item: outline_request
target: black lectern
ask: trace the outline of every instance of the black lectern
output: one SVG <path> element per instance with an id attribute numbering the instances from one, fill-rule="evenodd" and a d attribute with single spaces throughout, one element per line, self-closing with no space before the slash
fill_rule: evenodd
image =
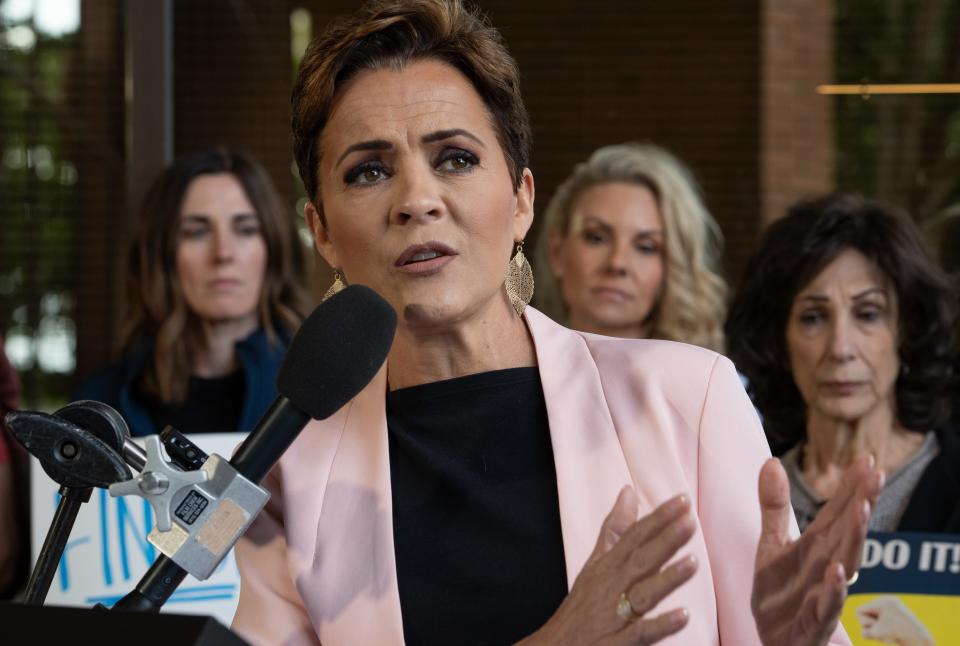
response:
<path id="1" fill-rule="evenodd" d="M 56 645 L 60 646 L 96 644 L 106 646 L 118 645 L 141 646 L 250 646 L 246 642 L 209 616 L 148 613 L 50 606 L 34 606 L 0 602 L 0 640 L 4 645 L 17 646 Z"/>

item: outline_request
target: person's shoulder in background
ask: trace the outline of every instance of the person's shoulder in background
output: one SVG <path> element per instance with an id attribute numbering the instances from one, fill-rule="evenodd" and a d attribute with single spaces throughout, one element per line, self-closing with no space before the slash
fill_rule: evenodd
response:
<path id="1" fill-rule="evenodd" d="M 70 401 L 87 400 L 94 400 L 102 402 L 120 410 L 123 390 L 130 388 L 137 375 L 144 369 L 151 351 L 152 345 L 149 340 L 141 336 L 132 346 L 123 352 L 121 357 L 115 361 L 98 370 L 81 382 L 71 395 Z"/>
<path id="2" fill-rule="evenodd" d="M 85 380 L 75 389 L 71 396 L 71 401 L 86 400 L 96 400 L 117 408 L 119 403 L 121 390 L 130 382 L 130 364 L 126 361 L 120 361 L 101 369 Z"/>
<path id="3" fill-rule="evenodd" d="M 0 335 L 0 599 L 8 598 L 15 593 L 25 581 L 29 564 L 28 559 L 22 558 L 22 547 L 28 544 L 29 533 L 27 497 L 23 495 L 26 491 L 26 453 L 17 450 L 3 423 L 3 418 L 7 412 L 18 409 L 21 387 L 18 377 L 3 350 L 3 339 Z"/>
<path id="4" fill-rule="evenodd" d="M 6 429 L 3 422 L 3 416 L 8 412 L 18 408 L 21 389 L 20 383 L 17 375 L 3 350 L 4 346 L 3 337 L 0 335 L 0 463 L 6 463 L 10 458 L 9 446 L 10 440 L 6 433 Z"/>

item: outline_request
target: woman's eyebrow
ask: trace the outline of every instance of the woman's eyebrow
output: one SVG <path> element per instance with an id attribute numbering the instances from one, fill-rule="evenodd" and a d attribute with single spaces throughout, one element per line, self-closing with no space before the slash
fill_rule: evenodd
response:
<path id="1" fill-rule="evenodd" d="M 338 159 L 334 167 L 339 166 L 346 157 L 353 152 L 362 151 L 378 150 L 379 151 L 392 149 L 392 145 L 389 141 L 379 139 L 357 142 L 347 147 Z"/>
<path id="2" fill-rule="evenodd" d="M 474 141 L 485 149 L 484 143 L 476 136 L 467 130 L 460 128 L 450 129 L 437 131 L 424 135 L 421 139 L 421 143 L 432 143 L 446 139 L 452 138 L 458 136 L 464 136 Z"/>
<path id="3" fill-rule="evenodd" d="M 870 287 L 852 296 L 852 300 L 859 300 L 870 295 L 879 294 L 884 297 L 886 297 L 886 293 L 881 287 L 873 286 L 875 287 Z M 816 292 L 801 295 L 796 299 L 799 301 L 805 300 L 810 301 L 825 302 L 830 300 L 829 296 Z"/>
<path id="4" fill-rule="evenodd" d="M 645 230 L 640 230 L 635 233 L 635 237 L 643 237 L 648 238 L 663 237 L 664 233 L 662 229 L 643 229 Z"/>
<path id="5" fill-rule="evenodd" d="M 582 224 L 592 224 L 608 230 L 614 230 L 613 226 L 598 216 L 590 214 L 585 214 L 581 219 Z M 634 237 L 644 237 L 649 238 L 658 237 L 662 237 L 664 233 L 662 229 L 657 229 L 645 229 L 636 231 L 631 235 Z"/>
<path id="6" fill-rule="evenodd" d="M 613 230 L 612 226 L 600 217 L 593 215 L 587 214 L 582 217 L 582 224 L 591 224 L 609 230 Z"/>
<path id="7" fill-rule="evenodd" d="M 866 289 L 859 293 L 853 296 L 853 300 L 858 300 L 862 298 L 876 294 L 883 296 L 885 298 L 887 295 L 885 291 L 880 287 L 875 286 Z"/>

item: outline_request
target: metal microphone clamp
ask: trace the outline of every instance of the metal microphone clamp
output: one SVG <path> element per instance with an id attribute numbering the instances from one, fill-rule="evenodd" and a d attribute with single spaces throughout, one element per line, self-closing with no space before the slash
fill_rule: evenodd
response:
<path id="1" fill-rule="evenodd" d="M 268 492 L 242 475 L 225 459 L 215 454 L 209 456 L 198 470 L 185 471 L 172 464 L 158 435 L 145 437 L 146 461 L 141 472 L 130 480 L 110 485 L 111 496 L 137 495 L 150 502 L 156 517 L 156 525 L 147 537 L 149 541 L 176 564 L 198 579 L 203 580 L 209 577 L 270 498 Z"/>

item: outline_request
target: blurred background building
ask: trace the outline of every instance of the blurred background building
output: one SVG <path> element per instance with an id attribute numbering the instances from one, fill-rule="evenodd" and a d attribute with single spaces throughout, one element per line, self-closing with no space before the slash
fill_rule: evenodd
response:
<path id="1" fill-rule="evenodd" d="M 853 190 L 903 206 L 922 224 L 950 269 L 960 262 L 960 64 L 960 0 L 632 0 L 563 0 L 523 2 L 480 0 L 518 59 L 534 131 L 533 169 L 541 208 L 572 165 L 603 144 L 648 139 L 673 150 L 695 171 L 726 238 L 725 272 L 735 283 L 761 227 L 798 198 L 837 189 Z M 175 154 L 219 144 L 251 152 L 267 167 L 293 214 L 302 219 L 304 196 L 292 164 L 288 102 L 294 72 L 308 40 L 334 17 L 356 8 L 359 0 L 149 0 L 0 0 L 0 326 L 9 356 L 23 378 L 25 408 L 52 409 L 65 400 L 76 381 L 107 362 L 115 348 L 124 302 L 127 245 L 137 204 L 148 182 Z M 885 94 L 875 84 L 898 84 Z"/>

